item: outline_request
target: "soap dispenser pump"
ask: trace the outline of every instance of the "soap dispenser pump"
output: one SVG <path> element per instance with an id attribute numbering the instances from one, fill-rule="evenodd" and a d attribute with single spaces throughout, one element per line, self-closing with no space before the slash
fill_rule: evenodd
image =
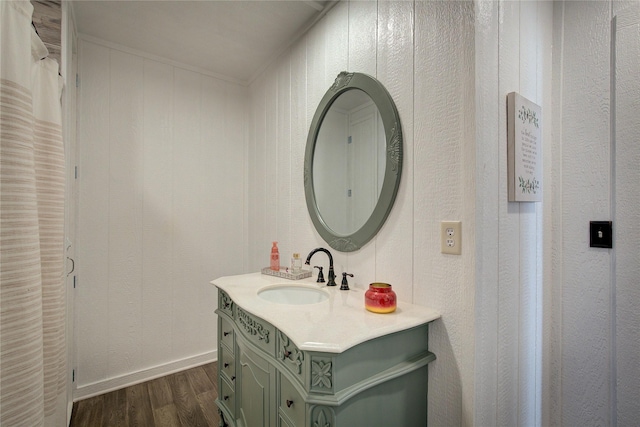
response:
<path id="1" fill-rule="evenodd" d="M 301 272 L 302 270 L 302 261 L 299 253 L 293 253 L 291 261 L 291 270 L 293 274 L 297 274 Z"/>
<path id="2" fill-rule="evenodd" d="M 270 262 L 270 269 L 274 271 L 279 271 L 280 269 L 280 262 L 279 251 L 277 245 L 277 241 L 274 241 L 273 244 L 271 251 Z"/>

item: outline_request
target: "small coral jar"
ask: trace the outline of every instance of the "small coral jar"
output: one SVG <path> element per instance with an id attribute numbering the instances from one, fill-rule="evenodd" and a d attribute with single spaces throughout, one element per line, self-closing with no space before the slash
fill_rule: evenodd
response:
<path id="1" fill-rule="evenodd" d="M 392 285 L 385 283 L 371 283 L 368 290 L 365 293 L 365 308 L 369 311 L 376 313 L 390 313 L 396 311 L 397 301 L 396 294 L 392 289 Z"/>

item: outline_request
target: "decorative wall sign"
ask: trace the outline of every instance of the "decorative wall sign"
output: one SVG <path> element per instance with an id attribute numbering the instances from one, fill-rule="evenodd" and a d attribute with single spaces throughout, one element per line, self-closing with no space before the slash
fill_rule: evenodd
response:
<path id="1" fill-rule="evenodd" d="M 541 154 L 542 145 L 541 136 L 542 123 L 541 118 L 541 107 L 514 92 L 507 94 L 507 133 L 508 177 L 508 200 L 518 202 L 536 202 L 542 200 L 541 177 L 542 173 Z"/>

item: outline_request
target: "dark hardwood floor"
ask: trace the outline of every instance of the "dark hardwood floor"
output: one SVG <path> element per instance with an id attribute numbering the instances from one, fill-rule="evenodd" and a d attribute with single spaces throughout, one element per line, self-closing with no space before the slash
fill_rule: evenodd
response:
<path id="1" fill-rule="evenodd" d="M 117 426 L 164 427 L 219 427 L 219 418 L 215 401 L 217 397 L 217 362 L 208 364 L 108 393 L 76 402 L 73 406 L 70 427 L 113 427 Z"/>

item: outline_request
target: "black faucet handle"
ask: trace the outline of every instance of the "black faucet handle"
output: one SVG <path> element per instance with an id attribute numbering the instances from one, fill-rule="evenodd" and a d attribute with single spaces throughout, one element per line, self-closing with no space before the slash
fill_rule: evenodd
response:
<path id="1" fill-rule="evenodd" d="M 349 273 L 343 272 L 342 274 L 343 276 L 341 284 L 340 290 L 349 290 L 347 276 L 354 277 L 354 275 Z"/>
<path id="2" fill-rule="evenodd" d="M 314 268 L 318 268 L 319 270 L 317 278 L 317 283 L 324 283 L 325 281 L 323 273 L 323 267 L 321 266 L 314 266 Z"/>

